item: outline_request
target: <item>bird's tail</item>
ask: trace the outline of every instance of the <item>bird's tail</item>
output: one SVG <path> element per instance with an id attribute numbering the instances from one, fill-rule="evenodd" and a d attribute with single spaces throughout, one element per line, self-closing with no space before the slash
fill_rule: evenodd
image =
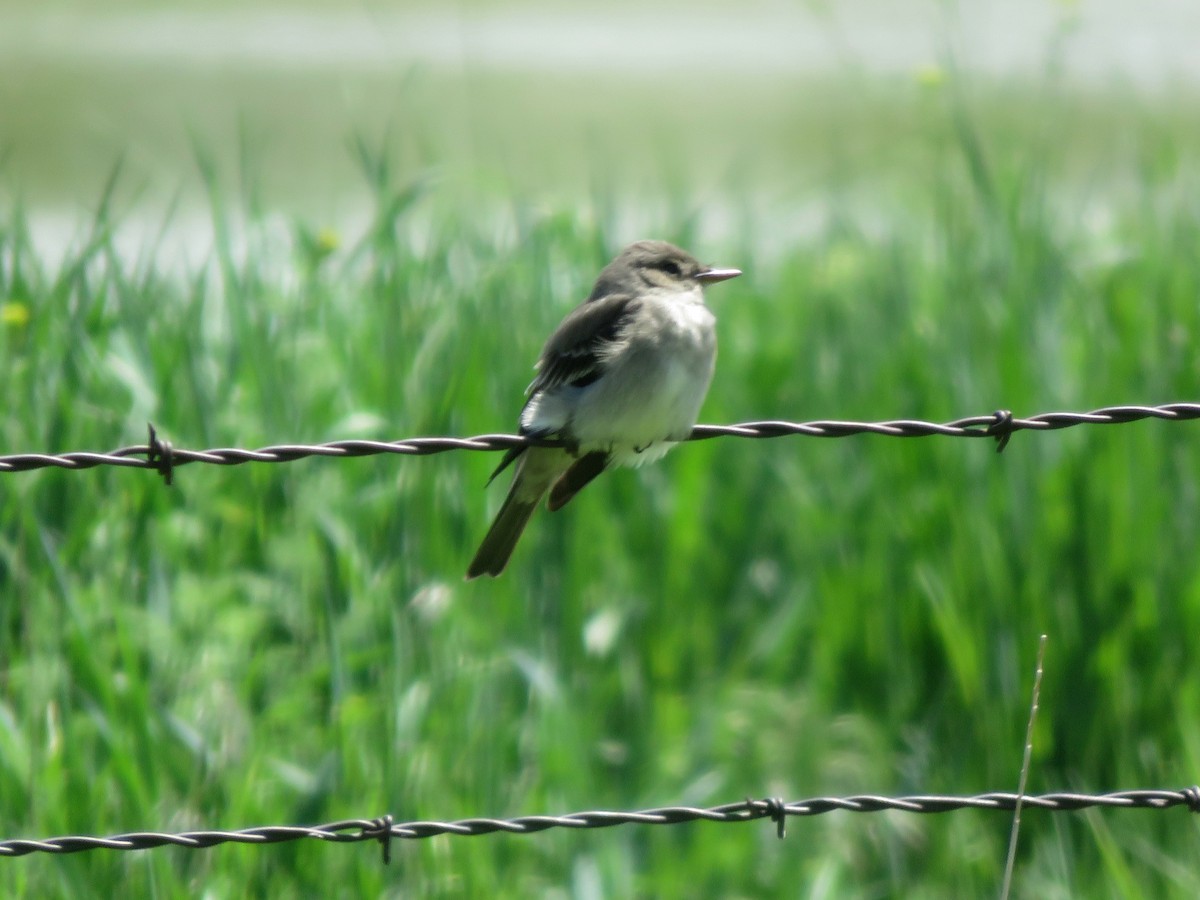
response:
<path id="1" fill-rule="evenodd" d="M 466 575 L 468 580 L 484 575 L 497 576 L 503 571 L 540 498 L 531 501 L 518 498 L 514 489 L 509 494 L 468 568 Z"/>
<path id="2" fill-rule="evenodd" d="M 497 576 L 503 571 L 532 514 L 550 486 L 569 464 L 570 458 L 563 450 L 548 448 L 530 448 L 520 459 L 510 490 L 497 516 L 469 566 L 466 575 L 468 580 L 484 575 Z"/>

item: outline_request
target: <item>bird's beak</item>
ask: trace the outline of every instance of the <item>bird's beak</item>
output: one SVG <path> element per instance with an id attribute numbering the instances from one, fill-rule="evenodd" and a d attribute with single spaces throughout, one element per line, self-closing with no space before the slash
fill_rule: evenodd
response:
<path id="1" fill-rule="evenodd" d="M 697 280 L 704 284 L 715 283 L 731 279 L 739 276 L 742 274 L 741 270 L 730 268 L 710 268 L 701 272 L 696 276 Z"/>

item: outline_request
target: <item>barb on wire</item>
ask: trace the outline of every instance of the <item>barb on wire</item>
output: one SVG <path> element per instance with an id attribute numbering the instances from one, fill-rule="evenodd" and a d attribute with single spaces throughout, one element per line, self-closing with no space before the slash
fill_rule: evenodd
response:
<path id="1" fill-rule="evenodd" d="M 508 434 L 490 434 L 466 438 L 418 437 L 393 441 L 341 440 L 314 445 L 284 444 L 255 449 L 219 448 L 198 451 L 175 448 L 150 426 L 150 444 L 125 447 L 106 453 L 80 451 L 57 454 L 23 453 L 0 456 L 0 474 L 52 467 L 75 470 L 104 466 L 155 469 L 169 485 L 178 466 L 193 463 L 233 466 L 248 463 L 282 463 L 315 456 L 349 458 L 386 454 L 423 456 L 459 450 L 497 451 L 530 446 L 564 446 L 560 440 Z M 838 438 L 866 434 L 905 438 L 939 436 L 995 439 L 1000 452 L 1017 431 L 1050 431 L 1081 425 L 1123 424 L 1149 419 L 1180 421 L 1200 419 L 1200 403 L 1182 402 L 1151 406 L 1113 406 L 1086 412 L 1056 412 L 1016 418 L 1007 410 L 940 423 L 917 420 L 894 420 L 875 422 L 825 420 L 798 422 L 766 420 L 729 425 L 696 425 L 687 441 L 727 437 L 762 439 L 795 436 Z"/>
<path id="2" fill-rule="evenodd" d="M 930 814 L 972 809 L 1011 812 L 1019 801 L 1023 808 L 1065 813 L 1095 807 L 1166 810 L 1180 805 L 1200 814 L 1200 785 L 1178 790 L 1133 790 L 1094 795 L 1067 793 L 1032 795 L 996 792 L 970 796 L 923 795 L 900 797 L 871 795 L 814 798 L 787 803 L 777 798 L 751 799 L 709 808 L 667 807 L 632 812 L 592 811 L 555 816 L 535 815 L 506 819 L 474 818 L 448 822 L 418 821 L 396 824 L 390 816 L 336 822 L 318 826 L 267 826 L 231 831 L 198 831 L 179 833 L 138 832 L 104 837 L 77 836 L 0 841 L 0 857 L 16 857 L 38 852 L 64 854 L 98 849 L 139 850 L 168 846 L 202 849 L 225 843 L 272 844 L 308 838 L 337 843 L 380 840 L 387 863 L 392 839 L 422 839 L 440 835 L 473 836 L 495 833 L 532 834 L 555 828 L 589 829 L 628 824 L 670 825 L 704 821 L 734 823 L 768 819 L 774 823 L 778 837 L 783 837 L 786 818 L 817 815 L 837 811 L 864 813 L 890 811 Z"/>

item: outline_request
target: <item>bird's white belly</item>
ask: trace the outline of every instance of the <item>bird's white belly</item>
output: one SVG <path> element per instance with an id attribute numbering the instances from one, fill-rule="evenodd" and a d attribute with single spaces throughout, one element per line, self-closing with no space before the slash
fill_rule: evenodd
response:
<path id="1" fill-rule="evenodd" d="M 628 465 L 638 465 L 660 458 L 670 447 L 669 441 L 684 438 L 691 431 L 708 386 L 708 373 L 690 367 L 677 360 L 665 360 L 650 373 L 634 381 L 601 380 L 595 384 L 596 391 L 583 390 L 570 427 L 574 440 L 578 441 L 582 450 L 611 449 L 616 463 Z"/>
<path id="2" fill-rule="evenodd" d="M 711 381 L 715 359 L 714 317 L 700 302 L 661 311 L 658 327 L 646 336 L 627 341 L 609 361 L 603 376 L 585 387 L 563 386 L 534 400 L 527 412 L 526 426 L 560 432 L 579 444 L 580 451 L 604 450 L 612 453 L 614 463 L 635 466 L 661 458 L 673 444 L 690 434 Z"/>

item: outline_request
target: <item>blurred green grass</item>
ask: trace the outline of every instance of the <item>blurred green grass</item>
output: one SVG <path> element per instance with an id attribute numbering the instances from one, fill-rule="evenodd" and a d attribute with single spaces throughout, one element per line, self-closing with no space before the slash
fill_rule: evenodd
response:
<path id="1" fill-rule="evenodd" d="M 495 458 L 483 453 L 181 470 L 170 491 L 146 472 L 108 469 L 5 475 L 0 500 L 0 832 L 6 837 L 310 823 L 391 812 L 398 821 L 853 793 L 967 793 L 1015 788 L 1038 634 L 1050 635 L 1030 791 L 1183 786 L 1200 771 L 1200 661 L 1190 649 L 1200 628 L 1194 425 L 1147 424 L 1017 436 L 1002 457 L 986 442 L 892 439 L 716 441 L 679 448 L 658 467 L 609 474 L 559 515 L 539 515 L 502 580 L 463 584 L 461 573 L 503 491 L 482 489 Z M 375 205 L 362 237 L 325 235 L 300 222 L 282 246 L 202 152 L 200 171 L 213 205 L 214 256 L 180 275 L 115 250 L 112 189 L 100 199 L 91 231 L 54 267 L 40 260 L 19 204 L 0 226 L 0 371 L 10 406 L 0 425 L 6 451 L 104 449 L 141 440 L 147 418 L 180 447 L 510 430 L 540 342 L 624 241 L 609 207 L 533 210 L 516 200 L 498 221 L 396 175 L 383 154 L 360 143 L 357 160 Z M 1015 153 L 999 121 L 931 103 L 914 109 L 924 144 L 885 212 L 866 221 L 836 204 L 812 235 L 766 253 L 771 223 L 750 224 L 724 245 L 706 244 L 685 199 L 670 199 L 655 234 L 748 274 L 712 293 L 723 349 L 703 420 L 923 417 L 1196 399 L 1200 229 L 1191 146 L 1149 130 L 1135 150 L 1143 165 L 1101 205 L 1053 175 L 1069 165 L 1052 139 Z M 370 848 L 298 845 L 29 857 L 3 867 L 5 893 L 211 895 L 344 893 L 785 896 L 796 894 L 963 896 L 997 891 L 1008 833 L 1008 817 L 971 812 L 938 817 L 842 815 L 792 821 L 781 844 L 770 827 L 688 826 L 420 841 L 396 847 L 388 870 Z M 1016 882 L 1020 896 L 1196 895 L 1197 829 L 1178 812 L 1054 815 L 1025 813 Z"/>

